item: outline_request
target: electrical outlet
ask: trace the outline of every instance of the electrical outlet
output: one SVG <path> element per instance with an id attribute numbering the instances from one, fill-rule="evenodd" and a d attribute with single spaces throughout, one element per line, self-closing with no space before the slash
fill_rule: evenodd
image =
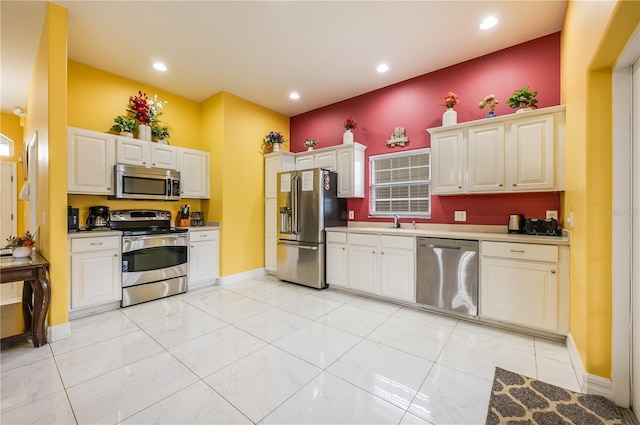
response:
<path id="1" fill-rule="evenodd" d="M 457 221 L 466 221 L 466 211 L 455 211 L 454 216 L 454 220 Z"/>
<path id="2" fill-rule="evenodd" d="M 558 220 L 558 211 L 556 210 L 547 210 L 546 213 L 546 218 L 548 219 L 552 218 Z"/>
<path id="3" fill-rule="evenodd" d="M 568 223 L 570 228 L 572 228 L 574 227 L 574 223 L 573 212 L 569 212 L 567 219 L 567 223 Z"/>
<path id="4" fill-rule="evenodd" d="M 349 210 L 348 213 L 348 218 L 349 220 L 353 220 L 354 218 L 354 212 L 353 210 Z"/>

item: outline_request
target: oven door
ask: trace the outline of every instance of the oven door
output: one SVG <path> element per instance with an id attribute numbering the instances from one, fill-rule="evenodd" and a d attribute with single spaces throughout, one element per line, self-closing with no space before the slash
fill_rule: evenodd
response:
<path id="1" fill-rule="evenodd" d="M 188 269 L 187 253 L 188 249 L 188 236 L 185 232 L 180 234 L 147 235 L 141 236 L 124 236 L 122 250 L 122 287 L 128 287 L 187 275 Z"/>

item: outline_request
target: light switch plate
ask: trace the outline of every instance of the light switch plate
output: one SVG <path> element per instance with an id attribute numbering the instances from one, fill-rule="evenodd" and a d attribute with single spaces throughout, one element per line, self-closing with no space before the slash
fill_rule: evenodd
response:
<path id="1" fill-rule="evenodd" d="M 454 216 L 454 220 L 457 221 L 466 221 L 466 211 L 455 211 Z"/>
<path id="2" fill-rule="evenodd" d="M 354 218 L 354 212 L 353 210 L 349 210 L 348 213 L 348 218 L 349 220 L 353 220 Z"/>
<path id="3" fill-rule="evenodd" d="M 558 211 L 556 210 L 547 210 L 546 213 L 546 218 L 548 219 L 552 218 L 558 220 Z"/>

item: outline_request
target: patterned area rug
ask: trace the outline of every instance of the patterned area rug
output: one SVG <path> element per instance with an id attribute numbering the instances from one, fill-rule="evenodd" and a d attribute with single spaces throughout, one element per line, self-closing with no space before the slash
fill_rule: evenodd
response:
<path id="1" fill-rule="evenodd" d="M 505 424 L 516 425 L 533 424 L 542 425 L 571 424 L 580 425 L 625 424 L 629 423 L 624 418 L 620 408 L 604 397 L 577 393 L 496 367 L 486 424 L 491 425 Z"/>

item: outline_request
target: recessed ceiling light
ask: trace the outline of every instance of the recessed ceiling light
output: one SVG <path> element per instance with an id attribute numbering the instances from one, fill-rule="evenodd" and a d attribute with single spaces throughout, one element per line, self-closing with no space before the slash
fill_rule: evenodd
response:
<path id="1" fill-rule="evenodd" d="M 162 63 L 158 62 L 153 64 L 153 68 L 159 71 L 167 71 L 167 66 Z"/>
<path id="2" fill-rule="evenodd" d="M 485 19 L 484 19 L 480 25 L 479 26 L 480 29 L 483 30 L 489 29 L 493 27 L 498 23 L 498 19 L 494 17 L 489 17 Z"/>
<path id="3" fill-rule="evenodd" d="M 386 64 L 379 64 L 376 70 L 381 73 L 385 72 L 389 70 L 389 66 Z"/>
<path id="4" fill-rule="evenodd" d="M 292 92 L 289 96 L 289 98 L 295 100 L 300 98 L 300 95 L 296 92 Z"/>

